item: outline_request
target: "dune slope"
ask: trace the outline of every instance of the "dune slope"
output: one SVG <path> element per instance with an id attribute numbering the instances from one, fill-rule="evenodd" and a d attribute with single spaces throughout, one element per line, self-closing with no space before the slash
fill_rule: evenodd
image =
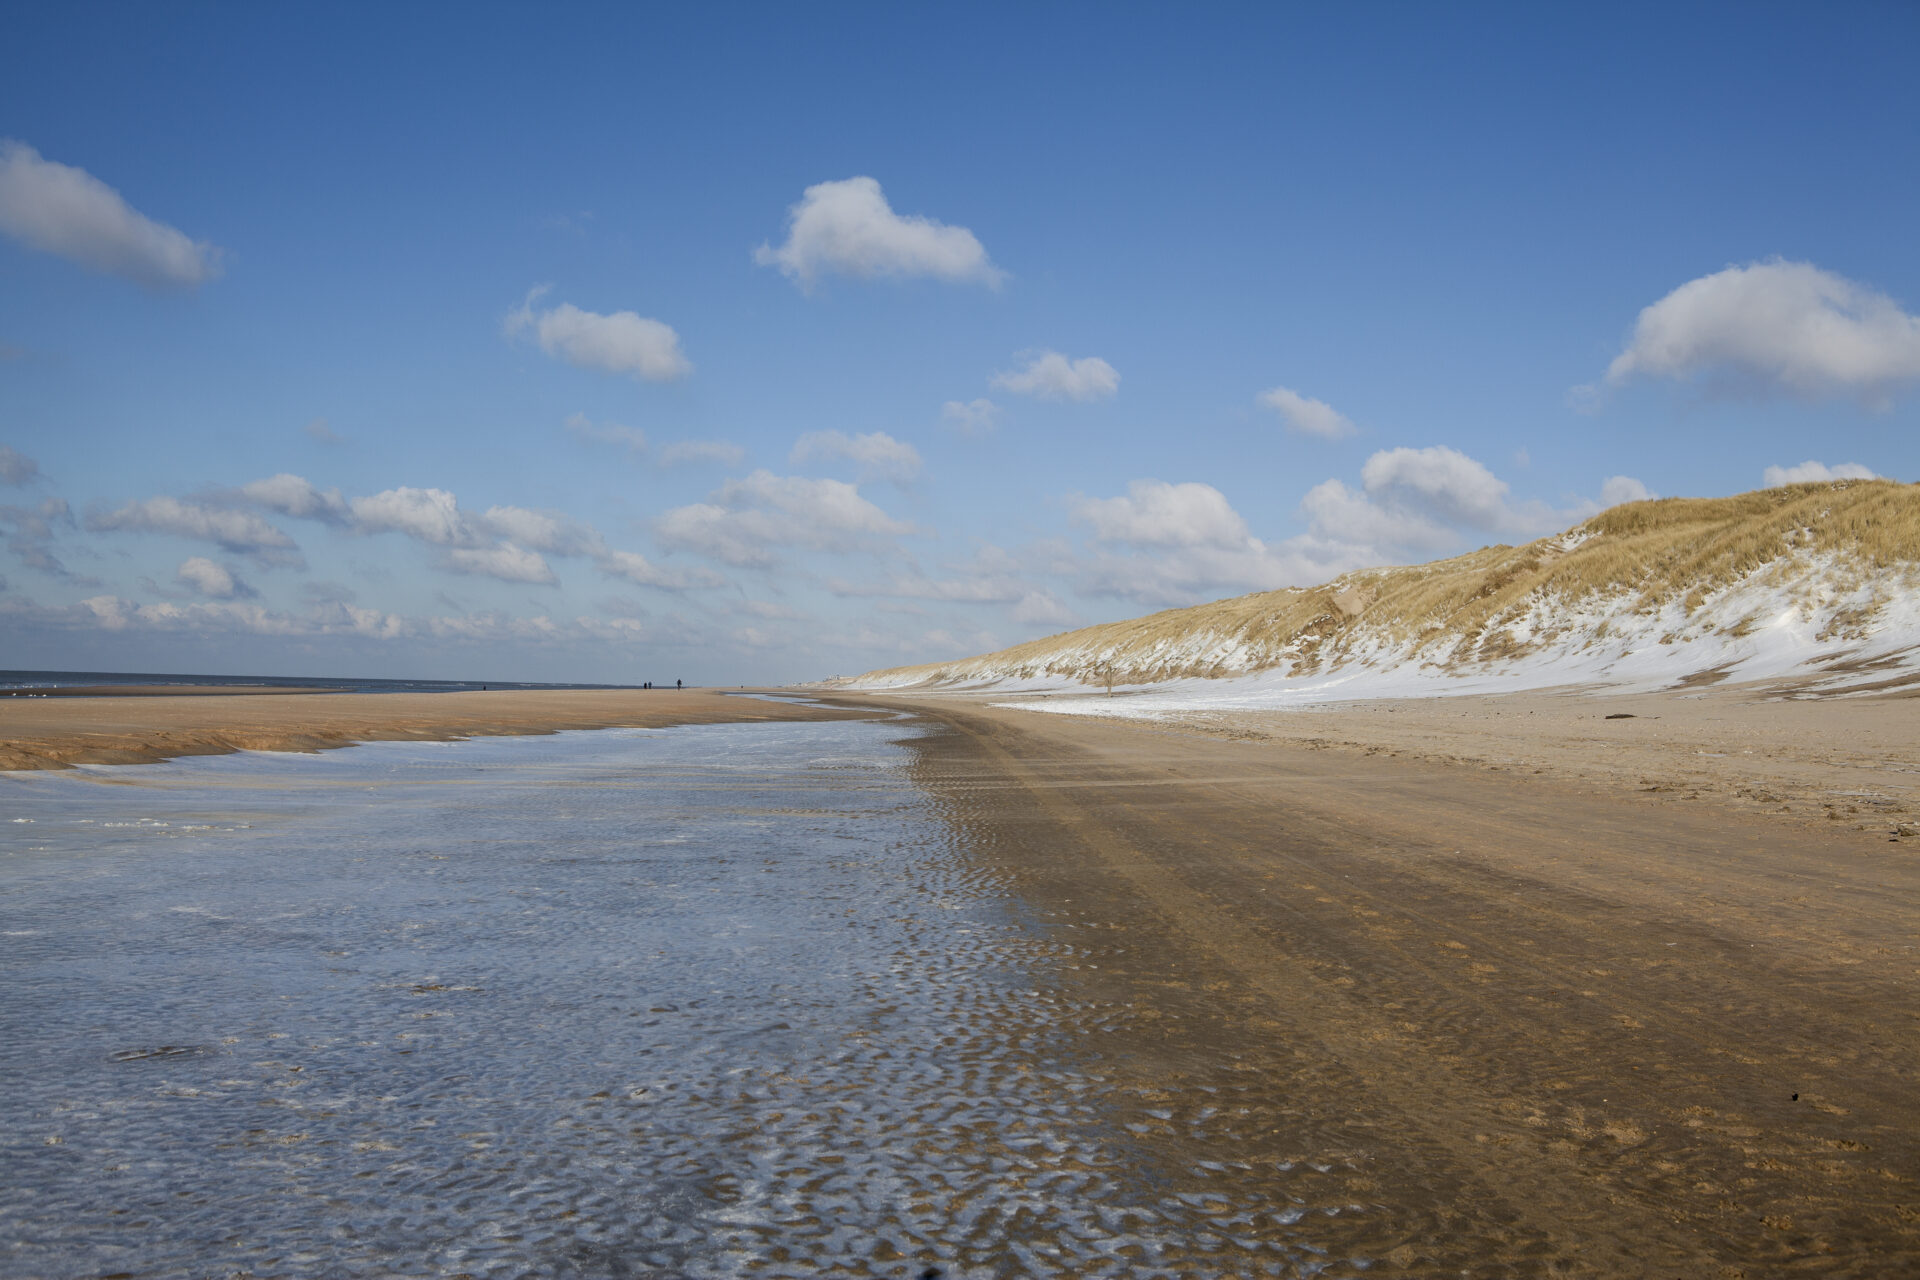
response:
<path id="1" fill-rule="evenodd" d="M 1885 480 L 1795 485 L 1718 499 L 1663 499 L 1615 506 L 1559 534 L 1516 547 L 1496 546 L 1424 565 L 1359 570 L 1317 587 L 1274 590 L 1082 629 L 964 660 L 870 672 L 845 683 L 853 689 L 1032 690 L 1154 686 L 1163 694 L 1254 705 L 1343 698 L 1489 691 L 1577 684 L 1639 688 L 1781 676 L 1814 676 L 1832 691 L 1886 688 L 1920 679 L 1920 487 Z"/>

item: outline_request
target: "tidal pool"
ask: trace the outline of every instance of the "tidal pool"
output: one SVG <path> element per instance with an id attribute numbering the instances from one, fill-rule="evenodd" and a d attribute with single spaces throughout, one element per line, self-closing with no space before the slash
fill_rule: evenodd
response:
<path id="1" fill-rule="evenodd" d="M 1229 1149 L 1208 1169 L 1156 1169 L 1131 1139 L 1089 1041 L 1126 1035 L 1126 1002 L 1085 1000 L 1066 977 L 1082 948 L 1025 910 L 1013 887 L 916 788 L 907 773 L 909 725 L 834 722 L 595 732 L 443 744 L 374 744 L 318 756 L 248 754 L 135 767 L 0 776 L 0 1269 L 9 1276 L 947 1276 L 1314 1275 L 1333 1265 L 1301 1220 L 1343 1210 L 1236 1194 Z"/>

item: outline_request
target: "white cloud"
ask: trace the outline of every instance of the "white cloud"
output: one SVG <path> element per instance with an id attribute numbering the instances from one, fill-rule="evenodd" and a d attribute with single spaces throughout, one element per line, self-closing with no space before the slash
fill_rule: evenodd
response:
<path id="1" fill-rule="evenodd" d="M 655 520 L 655 535 L 660 544 L 669 548 L 689 550 L 737 567 L 769 567 L 777 561 L 773 549 L 781 540 L 780 530 L 762 513 L 733 511 L 712 503 L 694 503 L 671 509 Z"/>
<path id="2" fill-rule="evenodd" d="M 241 487 L 238 493 L 245 500 L 292 517 L 314 519 L 336 524 L 344 522 L 350 511 L 338 489 L 322 490 L 300 476 L 287 473 L 279 473 L 271 477 L 251 482 Z"/>
<path id="3" fill-rule="evenodd" d="M 913 532 L 913 526 L 895 520 L 858 493 L 857 485 L 835 480 L 776 475 L 761 468 L 742 479 L 728 481 L 719 492 L 719 500 L 729 506 L 747 503 L 782 512 L 804 522 L 808 527 L 832 535 L 898 535 Z"/>
<path id="4" fill-rule="evenodd" d="M 362 533 L 397 532 L 433 545 L 478 548 L 489 541 L 460 508 L 453 493 L 440 489 L 403 486 L 351 500 L 349 507 L 355 527 Z"/>
<path id="5" fill-rule="evenodd" d="M 1638 479 L 1622 474 L 1606 478 L 1601 487 L 1600 503 L 1603 508 L 1608 508 L 1626 503 L 1650 500 L 1658 496 Z"/>
<path id="6" fill-rule="evenodd" d="M 726 585 L 726 580 L 712 571 L 703 569 L 686 572 L 670 571 L 655 565 L 639 553 L 627 551 L 608 551 L 597 557 L 595 563 L 602 573 L 639 585 L 655 587 L 667 590 L 683 590 L 693 587 L 714 587 Z"/>
<path id="7" fill-rule="evenodd" d="M 1088 527 L 1096 545 L 1093 553 L 1083 554 L 1061 545 L 1048 557 L 1052 571 L 1071 578 L 1081 593 L 1125 598 L 1152 605 L 1183 605 L 1230 590 L 1258 590 L 1319 580 L 1363 562 L 1357 548 L 1319 538 L 1302 538 L 1271 545 L 1252 535 L 1244 519 L 1218 490 L 1206 484 L 1133 481 L 1126 496 L 1102 499 L 1077 498 L 1071 508 L 1075 521 Z"/>
<path id="8" fill-rule="evenodd" d="M 507 542 L 496 546 L 480 548 L 457 547 L 447 550 L 439 560 L 440 567 L 458 573 L 492 577 L 504 581 L 545 585 L 555 584 L 559 580 L 545 559 L 538 552 Z"/>
<path id="9" fill-rule="evenodd" d="M 34 249 L 58 255 L 95 270 L 117 275 L 150 287 L 194 287 L 219 275 L 219 250 L 132 209 L 118 192 L 82 169 L 46 160 L 32 147 L 14 140 L 0 140 L 0 231 Z"/>
<path id="10" fill-rule="evenodd" d="M 204 596 L 216 599 L 231 599 L 255 596 L 256 591 L 226 567 L 205 557 L 190 557 L 179 566 L 176 576 L 178 581 Z"/>
<path id="11" fill-rule="evenodd" d="M 732 565 L 765 568 L 777 562 L 779 550 L 791 548 L 844 551 L 912 532 L 914 526 L 894 520 L 859 493 L 856 485 L 840 481 L 776 475 L 763 469 L 727 483 L 709 501 L 671 509 L 656 521 L 656 535 L 663 546 L 693 551 Z"/>
<path id="12" fill-rule="evenodd" d="M 1033 590 L 1025 594 L 1009 612 L 1014 622 L 1029 626 L 1070 627 L 1079 623 L 1079 617 L 1050 592 L 1043 590 Z"/>
<path id="13" fill-rule="evenodd" d="M 867 176 L 824 182 L 806 188 L 802 200 L 790 208 L 788 239 L 778 249 L 764 243 L 753 253 L 756 264 L 774 266 L 807 289 L 822 275 L 831 272 L 863 278 L 928 276 L 951 281 L 976 281 L 996 287 L 1004 277 L 971 231 L 918 216 L 900 216 L 892 210 L 877 181 Z"/>
<path id="14" fill-rule="evenodd" d="M 0 445 L 0 482 L 16 486 L 22 486 L 30 483 L 38 477 L 38 466 L 35 460 L 5 445 Z"/>
<path id="15" fill-rule="evenodd" d="M 658 455 L 659 465 L 670 466 L 694 463 L 716 463 L 726 466 L 736 466 L 745 459 L 745 450 L 736 444 L 724 441 L 683 440 L 669 443 L 661 448 Z"/>
<path id="16" fill-rule="evenodd" d="M 1602 502 L 1583 501 L 1563 510 L 1537 500 L 1513 500 L 1507 484 L 1472 457 L 1443 446 L 1422 449 L 1400 448 L 1375 452 L 1362 467 L 1360 490 L 1332 478 L 1314 487 L 1303 498 L 1300 510 L 1309 522 L 1310 538 L 1332 548 L 1342 547 L 1362 564 L 1428 557 L 1458 546 L 1464 540 L 1495 536 L 1529 540 L 1610 506 L 1655 497 L 1639 480 L 1626 476 L 1612 476 L 1602 485 Z"/>
<path id="17" fill-rule="evenodd" d="M 693 367 L 681 351 L 679 336 L 671 326 L 628 310 L 606 315 L 583 310 L 567 302 L 546 310 L 535 310 L 534 303 L 548 290 L 543 286 L 531 290 L 521 305 L 506 317 L 505 331 L 510 338 L 530 329 L 543 352 L 579 367 L 632 376 L 651 381 L 670 381 L 689 374 Z"/>
<path id="18" fill-rule="evenodd" d="M 1875 472 L 1860 463 L 1846 463 L 1829 466 L 1812 459 L 1793 467 L 1770 466 L 1765 469 L 1763 481 L 1765 487 L 1770 488 L 1796 484 L 1842 480 L 1862 480 L 1878 478 Z"/>
<path id="19" fill-rule="evenodd" d="M 1286 387 L 1277 386 L 1259 394 L 1258 400 L 1262 405 L 1279 413 L 1289 426 L 1298 431 L 1328 439 L 1338 439 L 1355 433 L 1358 429 L 1353 422 L 1324 401 L 1307 397 Z"/>
<path id="20" fill-rule="evenodd" d="M 1097 540 L 1148 547 L 1246 547 L 1252 540 L 1247 525 L 1221 492 L 1209 485 L 1193 482 L 1174 484 L 1156 480 L 1131 481 L 1127 496 L 1102 499 L 1080 498 L 1072 506 L 1073 519 L 1090 527 Z"/>
<path id="21" fill-rule="evenodd" d="M 1920 378 L 1920 318 L 1903 311 L 1891 298 L 1864 285 L 1806 263 L 1775 259 L 1726 269 L 1685 283 L 1641 312 L 1627 348 L 1611 362 L 1605 381 L 1615 385 L 1639 375 L 1686 379 L 1705 373 L 1806 394 L 1843 391 L 1881 402 L 1894 384 Z"/>
<path id="22" fill-rule="evenodd" d="M 1449 447 L 1436 446 L 1423 449 L 1399 448 L 1375 452 L 1362 467 L 1361 479 L 1369 494 L 1391 493 L 1402 501 L 1449 522 L 1490 530 L 1514 525 L 1513 514 L 1506 501 L 1508 485 L 1493 475 L 1483 464 Z"/>
<path id="23" fill-rule="evenodd" d="M 88 515 L 86 526 L 94 531 L 132 531 L 156 533 L 211 542 L 230 552 L 246 554 L 266 563 L 298 563 L 297 545 L 286 534 L 254 513 L 162 496 L 125 504 L 116 510 Z"/>
<path id="24" fill-rule="evenodd" d="M 807 432 L 799 437 L 790 454 L 790 462 L 796 465 L 815 459 L 845 459 L 859 464 L 864 477 L 882 477 L 896 481 L 912 480 L 922 468 L 922 457 L 913 446 L 897 440 L 882 431 L 852 436 L 837 430 Z"/>
<path id="25" fill-rule="evenodd" d="M 942 419 L 950 426 L 966 435 L 984 435 L 995 429 L 1001 411 L 999 406 L 988 398 L 977 398 L 969 402 L 947 401 L 942 405 Z"/>
<path id="26" fill-rule="evenodd" d="M 1380 560 L 1397 551 L 1435 552 L 1457 541 L 1455 533 L 1426 515 L 1396 504 L 1386 505 L 1332 477 L 1311 488 L 1299 506 L 1316 538 L 1366 549 L 1361 556 L 1362 561 Z"/>
<path id="27" fill-rule="evenodd" d="M 477 522 L 496 536 L 524 547 L 560 556 L 578 556 L 596 554 L 603 549 L 599 533 L 561 513 L 536 510 L 514 506 L 492 506 Z"/>
<path id="28" fill-rule="evenodd" d="M 1059 352 L 1045 350 L 1028 354 L 1028 362 L 1022 369 L 999 373 L 990 381 L 993 387 L 1015 393 L 1050 400 L 1088 401 L 1110 397 L 1116 394 L 1120 378 L 1113 366 L 1097 356 L 1072 360 Z"/>

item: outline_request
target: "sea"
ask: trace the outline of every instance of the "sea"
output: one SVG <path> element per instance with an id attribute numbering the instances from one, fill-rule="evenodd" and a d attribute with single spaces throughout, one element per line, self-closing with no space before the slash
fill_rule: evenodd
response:
<path id="1" fill-rule="evenodd" d="M 1300 1167 L 1297 1194 L 1247 1191 L 1224 1139 L 1198 1167 L 1176 1167 L 1135 1139 L 1150 1126 L 1214 1124 L 1227 1094 L 1119 1099 L 1111 1066 L 1134 1005 L 1075 983 L 1091 938 L 1034 910 L 1005 871 L 913 778 L 916 722 L 901 720 L 716 725 L 368 745 L 319 754 L 252 753 L 0 776 L 0 1276 L 65 1277 L 1116 1277 L 1358 1274 L 1367 1261 L 1327 1249 L 1334 1218 L 1361 1212 Z"/>

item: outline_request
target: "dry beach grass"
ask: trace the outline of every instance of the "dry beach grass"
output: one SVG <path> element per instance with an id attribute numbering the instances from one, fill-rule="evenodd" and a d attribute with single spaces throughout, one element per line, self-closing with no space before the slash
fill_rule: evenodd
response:
<path id="1" fill-rule="evenodd" d="M 1401 661 L 1436 660 L 1451 673 L 1541 650 L 1559 638 L 1552 625 L 1529 625 L 1543 604 L 1574 610 L 1597 599 L 1642 616 L 1676 601 L 1691 615 L 1715 590 L 1775 573 L 1790 592 L 1810 565 L 1819 564 L 1821 589 L 1873 588 L 1874 599 L 1831 619 L 1828 638 L 1843 642 L 1864 627 L 1883 598 L 1911 588 L 1920 556 L 1920 487 L 1881 480 L 1796 485 L 1716 499 L 1663 499 L 1615 506 L 1566 532 L 1516 547 L 1496 546 L 1428 564 L 1356 571 L 1321 586 L 1263 592 L 1064 633 L 975 658 L 871 672 L 859 679 L 899 687 L 957 686 L 994 678 L 1066 677 L 1097 685 L 1109 676 L 1120 685 L 1193 677 L 1216 677 L 1287 665 L 1297 671 L 1337 669 L 1366 651 L 1394 650 Z M 1754 620 L 1734 618 L 1727 623 L 1736 632 Z"/>

